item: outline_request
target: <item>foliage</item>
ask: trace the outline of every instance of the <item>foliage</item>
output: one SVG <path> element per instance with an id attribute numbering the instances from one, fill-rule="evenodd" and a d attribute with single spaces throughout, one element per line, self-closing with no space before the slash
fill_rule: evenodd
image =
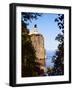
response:
<path id="1" fill-rule="evenodd" d="M 37 13 L 31 13 L 27 12 L 29 13 L 22 12 L 22 25 L 26 28 L 28 24 L 29 26 L 29 22 L 32 22 L 33 19 L 37 20 L 39 16 L 43 15 L 40 13 L 41 14 Z"/>
<path id="2" fill-rule="evenodd" d="M 26 34 L 22 36 L 22 62 L 23 66 L 24 70 L 23 68 L 23 74 L 24 72 L 23 76 L 32 76 L 32 74 L 34 71 L 35 62 L 36 56 L 35 55 L 35 51 L 32 45 L 32 43 L 30 39 L 30 36 L 27 34 Z"/>
<path id="3" fill-rule="evenodd" d="M 50 77 L 53 73 L 53 68 L 48 67 L 47 70 L 48 77 L 49 75 Z"/>
<path id="4" fill-rule="evenodd" d="M 38 75 L 36 71 L 35 70 L 35 65 L 36 63 L 35 62 L 36 58 L 34 46 L 33 48 L 31 40 L 29 33 L 29 30 L 27 29 L 27 25 L 29 25 L 29 20 L 31 22 L 34 18 L 36 20 L 39 15 L 40 17 L 40 14 L 34 13 L 22 13 L 22 20 L 21 18 L 22 26 L 22 77 L 23 77 L 37 76 Z"/>
<path id="5" fill-rule="evenodd" d="M 59 42 L 58 48 L 55 54 L 52 59 L 54 63 L 53 74 L 56 75 L 64 75 L 64 15 L 63 14 L 59 14 L 57 18 L 55 19 L 55 23 L 56 21 L 59 28 L 60 31 L 61 29 L 61 33 L 59 33 L 55 39 L 56 40 L 60 41 Z"/>

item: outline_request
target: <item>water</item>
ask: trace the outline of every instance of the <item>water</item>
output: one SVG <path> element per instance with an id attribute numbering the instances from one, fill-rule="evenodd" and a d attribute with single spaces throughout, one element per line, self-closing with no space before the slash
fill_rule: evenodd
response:
<path id="1" fill-rule="evenodd" d="M 55 51 L 47 51 L 46 49 L 46 67 L 53 67 L 54 63 L 52 62 L 52 58 L 55 53 Z"/>

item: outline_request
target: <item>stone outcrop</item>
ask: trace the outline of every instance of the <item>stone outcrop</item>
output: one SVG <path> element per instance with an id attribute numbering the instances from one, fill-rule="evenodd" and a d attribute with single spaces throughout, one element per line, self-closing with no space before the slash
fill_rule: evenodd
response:
<path id="1" fill-rule="evenodd" d="M 45 64 L 45 54 L 44 43 L 44 39 L 42 35 L 40 34 L 32 34 L 31 37 L 32 44 L 34 47 L 37 59 L 36 62 L 37 62 L 41 65 L 44 66 Z"/>
<path id="2" fill-rule="evenodd" d="M 35 29 L 37 28 L 33 28 L 32 32 L 30 32 L 30 33 L 32 44 L 35 50 L 36 58 L 38 58 L 34 61 L 37 63 L 37 67 L 41 68 L 40 69 L 41 71 L 42 69 L 44 73 L 45 71 L 45 53 L 44 42 L 44 38 L 42 34 L 38 33 L 39 32 Z"/>

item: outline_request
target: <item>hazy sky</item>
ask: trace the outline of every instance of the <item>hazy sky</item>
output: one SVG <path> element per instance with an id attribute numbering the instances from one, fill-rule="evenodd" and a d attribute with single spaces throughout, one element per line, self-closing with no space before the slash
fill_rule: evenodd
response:
<path id="1" fill-rule="evenodd" d="M 57 19 L 57 14 L 53 14 L 45 13 L 47 14 L 44 13 L 40 18 L 39 16 L 37 20 L 32 20 L 32 24 L 31 21 L 28 26 L 28 29 L 31 31 L 34 25 L 37 24 L 38 32 L 42 34 L 44 37 L 44 42 L 46 51 L 47 50 L 54 51 L 57 47 L 58 43 L 59 42 L 55 40 L 55 38 L 59 32 L 60 32 L 56 22 L 54 21 L 56 17 Z"/>

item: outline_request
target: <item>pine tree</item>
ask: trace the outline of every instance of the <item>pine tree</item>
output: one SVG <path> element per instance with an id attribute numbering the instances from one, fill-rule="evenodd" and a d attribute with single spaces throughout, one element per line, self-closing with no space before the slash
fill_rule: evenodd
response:
<path id="1" fill-rule="evenodd" d="M 59 28 L 60 32 L 55 39 L 58 40 L 59 43 L 58 48 L 55 54 L 52 59 L 54 63 L 53 74 L 54 75 L 64 75 L 64 15 L 63 14 L 59 14 L 57 18 L 55 19 L 55 23 L 56 21 Z"/>

